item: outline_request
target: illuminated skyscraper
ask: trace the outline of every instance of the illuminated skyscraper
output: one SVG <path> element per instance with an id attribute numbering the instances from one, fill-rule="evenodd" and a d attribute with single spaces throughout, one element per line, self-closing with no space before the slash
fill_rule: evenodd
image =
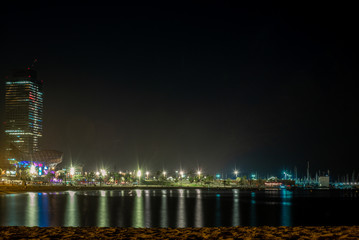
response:
<path id="1" fill-rule="evenodd" d="M 6 156 L 10 163 L 16 163 L 16 158 L 10 153 L 14 150 L 19 150 L 22 152 L 31 154 L 39 150 L 39 139 L 42 135 L 43 96 L 42 87 L 42 81 L 37 80 L 37 72 L 31 68 L 26 68 L 28 69 L 14 71 L 12 76 L 6 80 L 5 105 L 5 123 L 6 145 Z"/>

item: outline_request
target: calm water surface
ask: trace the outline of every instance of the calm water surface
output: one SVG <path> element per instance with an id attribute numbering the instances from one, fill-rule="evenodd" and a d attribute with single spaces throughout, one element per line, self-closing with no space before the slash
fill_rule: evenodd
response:
<path id="1" fill-rule="evenodd" d="M 154 190 L 119 190 L 81 191 L 77 192 L 71 191 L 64 192 L 12 194 L 0 195 L 0 226 L 90 226 L 151 227 L 192 227 L 215 226 L 258 226 L 262 225 L 281 226 L 312 225 L 359 225 L 359 198 L 353 193 L 349 194 L 341 192 L 324 191 L 318 192 L 294 192 L 285 190 L 277 191 L 253 191 L 229 190 L 179 189 L 158 189 Z"/>

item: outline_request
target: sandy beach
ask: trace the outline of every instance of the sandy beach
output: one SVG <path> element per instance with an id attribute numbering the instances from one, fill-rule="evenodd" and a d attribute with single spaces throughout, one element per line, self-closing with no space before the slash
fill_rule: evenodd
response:
<path id="1" fill-rule="evenodd" d="M 110 228 L 88 227 L 0 227 L 0 239 L 57 239 L 61 238 L 72 239 L 359 239 L 359 226 L 344 226 L 328 227 L 324 226 L 308 227 L 272 227 L 264 226 L 262 227 L 234 227 L 192 228 Z"/>

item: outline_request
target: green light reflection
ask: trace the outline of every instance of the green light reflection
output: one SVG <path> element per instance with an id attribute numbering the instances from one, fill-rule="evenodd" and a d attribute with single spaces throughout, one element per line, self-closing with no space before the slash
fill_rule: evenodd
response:
<path id="1" fill-rule="evenodd" d="M 97 226 L 100 227 L 108 227 L 109 225 L 107 200 L 106 196 L 107 192 L 105 190 L 101 190 L 98 202 L 99 201 L 98 211 L 97 218 Z"/>
<path id="2" fill-rule="evenodd" d="M 256 193 L 254 192 L 251 193 L 251 197 L 252 201 L 251 199 L 250 214 L 250 226 L 255 226 L 257 225 L 256 210 Z"/>
<path id="3" fill-rule="evenodd" d="M 79 226 L 78 217 L 78 211 L 76 191 L 68 191 L 66 208 L 65 213 L 65 217 L 64 226 Z"/>
<path id="4" fill-rule="evenodd" d="M 135 205 L 134 204 L 133 219 L 133 227 L 138 228 L 142 228 L 144 227 L 143 210 L 143 203 L 142 190 L 136 190 Z"/>
<path id="5" fill-rule="evenodd" d="M 144 210 L 145 214 L 145 227 L 148 228 L 151 226 L 151 206 L 150 201 L 151 197 L 150 196 L 150 191 L 148 190 L 144 190 L 145 194 L 145 212 Z"/>
<path id="6" fill-rule="evenodd" d="M 168 227 L 168 223 L 167 208 L 167 190 L 162 190 L 161 207 L 160 213 L 161 217 L 160 222 L 160 226 L 164 228 L 167 227 Z"/>

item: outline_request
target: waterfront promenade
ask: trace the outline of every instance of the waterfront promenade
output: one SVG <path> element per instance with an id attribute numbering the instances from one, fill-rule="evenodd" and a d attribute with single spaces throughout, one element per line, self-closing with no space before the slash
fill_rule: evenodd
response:
<path id="1" fill-rule="evenodd" d="M 77 191 L 100 190 L 119 190 L 142 189 L 206 189 L 217 190 L 231 189 L 250 190 L 254 191 L 259 190 L 274 190 L 272 189 L 266 189 L 265 187 L 249 186 L 210 186 L 206 185 L 188 186 L 173 186 L 151 185 L 96 185 L 97 186 L 91 185 L 33 185 L 0 185 L 0 194 L 6 194 L 28 192 L 49 192 L 72 191 Z M 344 191 L 359 192 L 359 189 L 312 189 L 298 188 L 295 190 L 312 191 L 324 191 L 329 190 L 340 191 Z"/>
<path id="2" fill-rule="evenodd" d="M 206 189 L 237 189 L 237 187 L 228 187 L 230 186 L 222 187 L 209 187 L 204 185 L 202 186 L 177 186 L 145 185 L 128 186 L 118 185 L 104 185 L 100 186 L 100 185 L 95 186 L 91 185 L 87 186 L 83 185 L 76 186 L 64 185 L 26 185 L 28 186 L 20 185 L 0 185 L 0 194 L 16 193 L 27 192 L 46 192 L 69 191 L 73 191 L 104 190 L 119 190 L 142 189 L 197 189 L 201 188 Z M 264 188 L 253 187 L 251 188 L 248 187 L 240 189 L 247 189 L 258 190 Z"/>
<path id="3" fill-rule="evenodd" d="M 0 185 L 0 193 L 9 193 L 32 192 L 48 192 L 71 191 L 79 191 L 84 190 L 82 191 L 95 190 L 118 190 L 141 189 L 200 189 L 198 188 L 207 189 L 246 189 L 259 190 L 264 188 L 254 186 L 252 187 L 248 186 L 244 187 L 222 186 L 210 186 L 206 185 L 188 186 L 177 186 L 155 185 L 96 185 L 38 185 Z"/>

